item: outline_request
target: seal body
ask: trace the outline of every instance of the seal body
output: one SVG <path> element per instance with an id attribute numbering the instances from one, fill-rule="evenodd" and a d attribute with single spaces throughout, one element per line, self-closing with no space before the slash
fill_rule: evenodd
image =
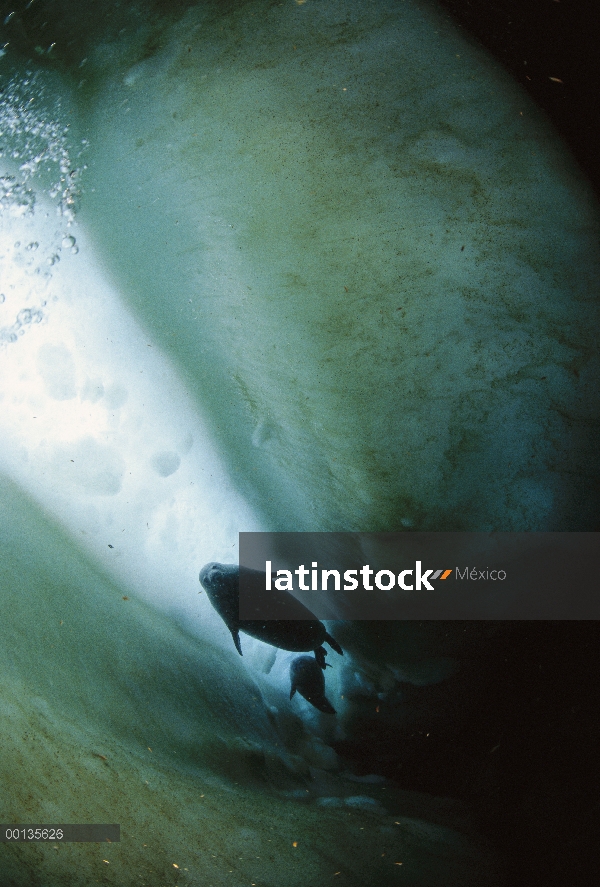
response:
<path id="1" fill-rule="evenodd" d="M 290 666 L 290 677 L 291 683 L 290 700 L 294 695 L 296 691 L 312 705 L 323 713 L 336 714 L 335 710 L 325 696 L 325 683 L 323 671 L 316 659 L 310 656 L 299 656 L 294 659 Z"/>
<path id="2" fill-rule="evenodd" d="M 206 592 L 212 605 L 219 614 L 230 631 L 237 650 L 242 655 L 239 633 L 243 632 L 275 647 L 296 652 L 313 651 L 317 662 L 321 669 L 325 668 L 326 651 L 322 645 L 326 642 L 342 656 L 343 652 L 339 645 L 327 632 L 324 625 L 314 615 L 311 611 L 286 592 L 279 591 L 275 592 L 284 602 L 295 618 L 288 620 L 267 621 L 263 620 L 239 620 L 239 582 L 240 568 L 236 565 L 211 562 L 205 565 L 200 571 L 199 580 Z M 265 574 L 258 571 L 248 571 L 254 574 L 264 589 Z"/>

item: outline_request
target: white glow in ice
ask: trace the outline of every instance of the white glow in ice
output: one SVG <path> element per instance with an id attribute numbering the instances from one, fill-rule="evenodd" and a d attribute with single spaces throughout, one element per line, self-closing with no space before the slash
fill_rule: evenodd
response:
<path id="1" fill-rule="evenodd" d="M 234 561 L 237 556 L 237 534 L 240 528 L 260 529 L 257 519 L 234 490 L 208 432 L 169 362 L 129 315 L 103 273 L 81 228 L 71 225 L 55 257 L 51 274 L 35 273 L 27 263 L 34 250 L 25 246 L 37 242 L 36 261 L 46 245 L 55 241 L 56 216 L 38 193 L 35 213 L 18 218 L 3 216 L 0 241 L 2 259 L 3 327 L 22 317 L 1 350 L 0 429 L 2 468 L 63 523 L 73 535 L 114 576 L 146 598 L 198 622 L 198 567 L 208 560 Z M 72 251 L 75 241 L 80 249 L 76 256 Z"/>

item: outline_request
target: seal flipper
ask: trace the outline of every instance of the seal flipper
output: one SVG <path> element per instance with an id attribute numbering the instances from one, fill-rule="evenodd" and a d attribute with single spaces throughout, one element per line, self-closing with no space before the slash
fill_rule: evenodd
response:
<path id="1" fill-rule="evenodd" d="M 233 640 L 236 648 L 241 657 L 243 655 L 239 636 L 239 629 L 235 628 L 236 629 L 230 629 Z"/>
<path id="2" fill-rule="evenodd" d="M 325 658 L 327 652 L 323 646 L 318 646 L 314 651 L 315 659 L 323 671 L 326 667 Z"/>
<path id="3" fill-rule="evenodd" d="M 335 640 L 332 636 L 327 633 L 325 635 L 325 640 L 332 648 L 335 651 L 340 655 L 343 655 L 343 651 L 341 647 Z"/>
<path id="4" fill-rule="evenodd" d="M 321 712 L 335 715 L 336 711 L 331 704 L 324 695 L 319 698 L 315 699 L 309 699 L 308 701 L 316 708 Z"/>

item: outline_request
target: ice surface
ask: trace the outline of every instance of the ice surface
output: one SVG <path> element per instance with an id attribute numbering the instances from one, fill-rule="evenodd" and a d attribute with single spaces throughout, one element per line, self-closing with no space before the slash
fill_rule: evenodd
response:
<path id="1" fill-rule="evenodd" d="M 596 462 L 589 449 L 595 414 L 594 311 L 598 263 L 597 210 L 580 176 L 537 112 L 488 61 L 423 4 L 314 2 L 273 5 L 261 2 L 198 5 L 146 17 L 135 3 L 44 23 L 63 37 L 51 51 L 38 45 L 39 21 L 24 14 L 20 38 L 40 62 L 24 64 L 11 45 L 2 50 L 0 138 L 0 516 L 2 821 L 119 821 L 124 835 L 120 846 L 0 847 L 5 882 L 16 887 L 105 884 L 311 885 L 342 875 L 344 883 L 449 887 L 497 883 L 495 862 L 472 838 L 459 815 L 435 798 L 410 798 L 382 780 L 349 778 L 330 743 L 354 741 L 379 716 L 400 730 L 455 704 L 443 688 L 460 670 L 461 637 L 447 627 L 336 625 L 334 633 L 346 651 L 326 673 L 326 692 L 339 714 L 329 719 L 289 693 L 289 656 L 245 637 L 242 660 L 198 584 L 198 569 L 207 561 L 235 562 L 240 529 L 574 529 L 589 525 Z"/>
<path id="2" fill-rule="evenodd" d="M 422 4 L 328 2 L 264 7 L 259 2 L 236 5 L 220 28 L 211 6 L 203 25 L 190 14 L 151 57 L 131 62 L 131 44 L 122 41 L 122 67 L 89 62 L 100 82 L 89 117 L 89 192 L 82 212 L 132 308 L 186 374 L 192 396 L 210 415 L 232 475 L 269 525 L 278 530 L 460 529 L 535 530 L 594 527 L 591 477 L 598 467 L 589 431 L 598 414 L 594 330 L 599 266 L 597 207 L 578 172 L 540 114 L 500 71 Z"/>

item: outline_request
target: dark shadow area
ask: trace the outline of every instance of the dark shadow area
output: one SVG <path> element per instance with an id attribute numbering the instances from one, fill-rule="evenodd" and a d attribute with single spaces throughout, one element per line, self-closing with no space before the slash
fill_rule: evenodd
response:
<path id="1" fill-rule="evenodd" d="M 472 809 L 477 825 L 506 861 L 508 883 L 525 885 L 584 884 L 597 852 L 600 820 L 598 765 L 600 734 L 598 670 L 599 622 L 499 622 L 483 648 L 481 643 L 465 644 L 459 673 L 442 683 L 422 687 L 402 685 L 401 698 L 373 705 L 373 717 L 365 718 L 364 708 L 359 715 L 362 729 L 354 741 L 336 743 L 335 749 L 358 775 L 381 772 L 403 789 L 450 797 L 466 802 Z M 408 706 L 413 714 L 411 725 L 401 726 L 401 709 Z M 477 624 L 467 623 L 467 636 Z"/>
<path id="2" fill-rule="evenodd" d="M 600 4 L 591 0 L 478 0 L 437 0 L 462 28 L 482 43 L 524 88 L 549 117 L 600 195 L 600 167 L 598 153 L 600 66 L 598 62 L 598 35 L 600 31 Z"/>

